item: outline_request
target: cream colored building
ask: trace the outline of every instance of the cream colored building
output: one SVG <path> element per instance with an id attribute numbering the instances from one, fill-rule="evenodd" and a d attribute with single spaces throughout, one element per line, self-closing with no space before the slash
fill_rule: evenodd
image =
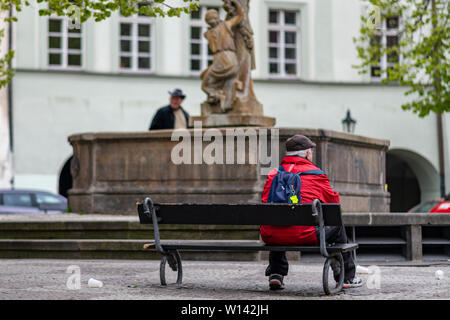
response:
<path id="1" fill-rule="evenodd" d="M 14 158 L 14 175 L 15 187 L 38 188 L 58 192 L 63 182 L 68 179 L 68 161 L 73 153 L 66 137 L 74 133 L 93 131 L 140 131 L 147 130 L 152 117 L 158 108 L 168 103 L 168 91 L 180 87 L 188 96 L 182 104 L 191 115 L 198 115 L 205 95 L 200 88 L 199 72 L 205 67 L 210 59 L 203 35 L 206 26 L 202 18 L 207 7 L 219 7 L 221 2 L 217 0 L 201 0 L 202 10 L 192 16 L 185 15 L 180 18 L 153 19 L 146 17 L 123 18 L 116 14 L 99 24 L 89 20 L 80 30 L 71 30 L 68 21 L 55 17 L 40 17 L 35 6 L 22 11 L 13 31 L 16 54 L 14 65 L 17 70 L 12 89 Z M 406 88 L 396 85 L 383 86 L 377 76 L 361 75 L 352 66 L 359 63 L 353 39 L 359 32 L 361 14 L 367 9 L 357 0 L 250 0 L 250 20 L 254 30 L 256 62 L 256 69 L 253 73 L 255 91 L 266 115 L 276 117 L 278 127 L 298 127 L 343 130 L 341 122 L 349 109 L 356 122 L 355 134 L 391 140 L 391 146 L 388 155 L 388 179 L 396 208 L 403 210 L 422 200 L 439 197 L 439 160 L 436 115 L 432 114 L 422 119 L 410 112 L 401 110 L 401 104 L 408 100 L 404 95 Z M 450 190 L 449 150 L 450 132 L 450 115 L 444 114 L 446 190 Z"/>

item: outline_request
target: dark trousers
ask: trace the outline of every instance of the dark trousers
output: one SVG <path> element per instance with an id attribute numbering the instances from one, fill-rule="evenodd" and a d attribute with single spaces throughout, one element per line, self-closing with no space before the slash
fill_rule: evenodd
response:
<path id="1" fill-rule="evenodd" d="M 269 254 L 269 265 L 266 270 L 265 275 L 268 276 L 271 274 L 279 274 L 285 276 L 288 274 L 288 262 L 286 258 L 286 253 L 283 251 L 271 251 Z M 325 236 L 327 244 L 336 243 L 336 244 L 343 243 L 347 243 L 347 238 L 344 227 L 329 227 L 325 226 Z M 351 252 L 347 252 L 342 254 L 343 256 L 345 273 L 344 277 L 344 281 L 351 280 L 355 277 L 355 265 L 352 256 Z"/>

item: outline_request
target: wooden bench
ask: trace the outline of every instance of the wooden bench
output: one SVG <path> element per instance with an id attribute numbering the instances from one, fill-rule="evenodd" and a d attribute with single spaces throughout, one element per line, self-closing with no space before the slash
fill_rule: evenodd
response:
<path id="1" fill-rule="evenodd" d="M 155 249 L 163 255 L 160 266 L 160 277 L 161 285 L 166 285 L 165 272 L 166 263 L 168 263 L 172 270 L 177 272 L 177 284 L 182 285 L 182 263 L 179 250 L 239 251 L 285 251 L 318 252 L 326 258 L 323 270 L 323 288 L 326 294 L 333 294 L 342 290 L 344 278 L 344 272 L 340 273 L 339 281 L 337 287 L 329 286 L 328 275 L 332 263 L 339 263 L 341 271 L 344 271 L 344 266 L 342 253 L 354 250 L 359 246 L 355 243 L 337 244 L 327 245 L 325 241 L 325 232 L 323 232 L 325 226 L 343 226 L 340 208 L 340 204 L 323 204 L 317 199 L 311 204 L 196 204 L 154 203 L 148 196 L 143 203 L 137 203 L 140 224 L 153 224 L 155 242 L 144 246 L 147 249 Z M 289 226 L 293 225 L 316 226 L 320 229 L 320 246 L 301 246 L 267 245 L 262 242 L 258 243 L 242 243 L 218 241 L 203 242 L 186 240 L 172 241 L 161 241 L 159 233 L 159 224 L 195 224 L 218 225 L 268 225 Z"/>

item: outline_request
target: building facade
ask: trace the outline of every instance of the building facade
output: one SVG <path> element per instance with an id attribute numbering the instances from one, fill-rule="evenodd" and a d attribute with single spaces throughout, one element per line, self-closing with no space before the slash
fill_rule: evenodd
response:
<path id="1" fill-rule="evenodd" d="M 203 17 L 208 8 L 220 8 L 221 0 L 200 0 L 201 8 L 198 12 L 178 18 L 122 17 L 117 12 L 107 20 L 98 23 L 90 21 L 75 30 L 64 17 L 39 17 L 37 3 L 23 10 L 13 30 L 16 75 L 12 83 L 14 187 L 36 188 L 65 193 L 72 149 L 67 140 L 68 135 L 83 132 L 123 132 L 147 130 L 152 117 L 158 108 L 168 104 L 168 90 L 180 88 L 188 95 L 182 106 L 192 115 L 200 115 L 200 105 L 205 99 L 205 94 L 201 91 L 199 74 L 212 59 L 203 35 L 206 28 Z M 358 34 L 361 22 L 360 16 L 367 8 L 358 0 L 251 0 L 249 16 L 254 32 L 256 68 L 253 72 L 254 88 L 257 98 L 263 105 L 265 115 L 277 118 L 277 127 L 323 128 L 340 131 L 348 109 L 356 122 L 355 134 L 390 140 L 387 165 L 387 183 L 392 195 L 392 210 L 404 211 L 418 202 L 439 197 L 439 157 L 436 114 L 422 118 L 400 108 L 409 98 L 404 95 L 407 88 L 396 85 L 382 85 L 376 67 L 364 76 L 351 66 L 360 64 L 353 40 Z M 395 32 L 402 20 L 384 22 L 385 31 L 378 39 L 387 45 L 398 40 Z M 450 115 L 443 114 L 445 167 L 449 168 Z M 446 190 L 450 190 L 450 170 L 446 171 Z M 382 58 L 379 65 L 387 65 L 388 59 Z"/>
<path id="2" fill-rule="evenodd" d="M 10 127 L 10 108 L 8 96 L 8 87 L 4 87 L 0 89 L 0 188 L 11 188 L 11 180 L 13 175 L 12 168 L 11 136 Z M 2 40 L 0 44 L 0 56 L 3 58 L 9 49 L 9 25 L 2 20 L 8 16 L 10 12 L 4 11 L 0 13 L 0 29 L 3 29 L 5 37 Z"/>

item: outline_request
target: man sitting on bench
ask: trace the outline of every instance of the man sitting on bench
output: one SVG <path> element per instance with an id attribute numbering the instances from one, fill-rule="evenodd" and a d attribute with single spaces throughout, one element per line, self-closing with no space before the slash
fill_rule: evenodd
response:
<path id="1" fill-rule="evenodd" d="M 280 167 L 269 172 L 262 194 L 262 202 L 281 202 L 273 200 L 271 190 L 275 176 L 279 173 L 279 170 L 294 173 L 305 173 L 299 176 L 301 180 L 300 189 L 300 200 L 296 195 L 290 198 L 292 203 L 312 203 L 314 199 L 318 199 L 323 203 L 340 203 L 339 194 L 332 189 L 327 176 L 317 167 L 312 162 L 312 149 L 317 145 L 304 135 L 296 135 L 286 140 L 286 156 L 282 159 Z M 262 239 L 266 244 L 275 245 L 319 245 L 319 228 L 312 226 L 275 226 L 261 225 L 260 232 Z M 270 251 L 269 256 L 269 265 L 266 270 L 265 275 L 269 277 L 269 286 L 271 290 L 279 290 L 284 288 L 283 278 L 288 274 L 288 262 L 284 251 Z M 355 265 L 351 253 L 347 252 L 343 254 L 345 274 L 343 288 L 357 287 L 362 285 L 361 279 L 355 277 Z M 348 243 L 344 227 L 333 227 L 325 226 L 326 243 Z M 338 282 L 339 266 L 332 265 L 335 280 Z"/>

